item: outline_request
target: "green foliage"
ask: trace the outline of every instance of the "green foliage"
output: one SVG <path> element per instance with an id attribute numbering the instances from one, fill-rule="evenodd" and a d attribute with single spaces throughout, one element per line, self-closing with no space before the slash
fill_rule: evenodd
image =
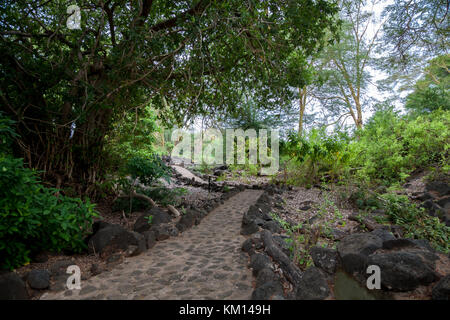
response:
<path id="1" fill-rule="evenodd" d="M 151 215 L 144 218 L 147 220 L 148 224 L 152 224 L 153 218 L 153 216 Z"/>
<path id="2" fill-rule="evenodd" d="M 446 253 L 450 252 L 450 228 L 440 221 L 439 218 L 430 216 L 425 210 L 424 208 L 419 208 L 413 203 L 411 203 L 407 196 L 388 193 L 381 196 L 383 200 L 384 206 L 386 213 L 390 218 L 392 222 L 404 228 L 405 230 L 405 237 L 416 239 L 427 239 L 436 250 Z"/>
<path id="3" fill-rule="evenodd" d="M 449 70 L 450 66 L 450 54 L 442 56 L 438 57 L 430 61 L 429 65 L 425 68 L 423 77 L 416 82 L 414 92 L 408 95 L 405 105 L 405 108 L 413 111 L 418 114 L 428 113 L 440 109 L 450 111 L 450 74 Z"/>
<path id="4" fill-rule="evenodd" d="M 313 264 L 312 258 L 310 254 L 310 248 L 316 244 L 318 238 L 314 238 L 313 233 L 309 224 L 299 224 L 293 227 L 274 213 L 271 213 L 272 218 L 282 226 L 289 238 L 288 237 L 285 241 L 289 248 L 291 255 L 291 259 L 303 269 L 305 269 Z"/>
<path id="5" fill-rule="evenodd" d="M 324 129 L 314 129 L 306 136 L 300 136 L 295 132 L 288 133 L 288 140 L 285 146 L 286 153 L 299 164 L 298 170 L 300 178 L 304 182 L 311 183 L 315 183 L 319 181 L 321 177 L 328 175 L 332 177 L 336 177 L 344 172 L 348 165 L 350 159 L 350 155 L 348 149 L 349 138 L 345 133 L 339 132 L 327 135 Z"/>
<path id="6" fill-rule="evenodd" d="M 357 175 L 367 181 L 389 184 L 403 181 L 411 172 L 448 159 L 448 155 L 450 127 L 450 111 L 436 111 L 428 115 L 423 115 L 413 119 L 399 116 L 391 107 L 386 109 L 377 111 L 360 134 L 359 140 L 351 144 L 352 156 L 351 163 L 353 167 L 358 168 Z"/>
<path id="7" fill-rule="evenodd" d="M 150 105 L 143 108 L 125 112 L 114 122 L 112 131 L 106 137 L 106 142 L 105 151 L 108 153 L 112 168 L 119 168 L 125 164 L 129 160 L 136 157 L 142 157 L 140 158 L 150 157 L 155 153 L 154 146 L 156 139 L 155 134 L 162 132 L 158 125 L 155 112 Z"/>
<path id="8" fill-rule="evenodd" d="M 160 155 L 153 154 L 146 158 L 138 156 L 132 158 L 128 161 L 127 166 L 127 171 L 131 176 L 133 180 L 139 179 L 140 182 L 146 185 L 150 185 L 159 178 L 163 178 L 170 182 L 170 168 L 166 166 Z"/>
<path id="9" fill-rule="evenodd" d="M 30 254 L 43 250 L 59 251 L 64 250 L 80 252 L 87 247 L 84 240 L 91 226 L 93 217 L 97 216 L 94 210 L 94 206 L 87 199 L 85 203 L 77 198 L 71 198 L 61 195 L 55 196 L 58 190 L 44 187 L 39 181 L 35 172 L 23 167 L 22 159 L 16 159 L 9 156 L 1 155 L 0 160 L 0 244 L 1 268 L 12 269 L 20 266 L 30 261 Z"/>
<path id="10" fill-rule="evenodd" d="M 0 90 L 5 108 L 17 123 L 22 140 L 18 145 L 33 167 L 55 172 L 64 172 L 69 183 L 83 181 L 88 187 L 105 176 L 110 155 L 105 147 L 105 137 L 114 139 L 114 130 L 122 119 L 128 123 L 117 139 L 124 144 L 113 149 L 115 155 L 132 151 L 136 138 L 127 139 L 133 112 L 151 103 L 159 111 L 158 116 L 168 122 L 182 124 L 199 115 L 207 115 L 217 111 L 232 112 L 237 108 L 244 92 L 254 92 L 256 105 L 274 109 L 291 104 L 292 94 L 287 81 L 290 65 L 288 61 L 292 51 L 301 48 L 305 58 L 319 50 L 325 41 L 325 35 L 335 34 L 338 26 L 336 14 L 339 9 L 336 1 L 261 1 L 257 0 L 197 1 L 139 1 L 134 5 L 125 5 L 119 1 L 82 0 L 76 3 L 83 9 L 80 29 L 67 29 L 67 7 L 75 1 L 43 1 L 5 0 L 0 3 L 0 23 L 2 27 L 2 40 L 0 44 Z M 144 141 L 149 137 L 142 135 L 137 141 Z"/>
<path id="11" fill-rule="evenodd" d="M 173 205 L 175 206 L 181 203 L 182 197 L 187 194 L 187 189 L 181 187 L 175 188 L 157 187 L 153 187 L 148 189 L 142 190 L 138 192 L 146 195 L 162 206 Z"/>
<path id="12" fill-rule="evenodd" d="M 3 112 L 0 111 L 0 155 L 1 153 L 5 154 L 10 153 L 10 149 L 14 138 L 18 136 L 13 128 L 15 121 L 12 120 L 7 117 L 4 116 Z"/>
<path id="13" fill-rule="evenodd" d="M 97 215 L 94 209 L 94 205 L 90 203 L 88 198 L 84 203 L 81 199 L 58 195 L 59 190 L 45 187 L 41 184 L 36 171 L 24 167 L 22 159 L 15 158 L 11 155 L 10 144 L 13 138 L 19 137 L 13 128 L 14 122 L 4 117 L 0 112 L 0 139 L 1 143 L 0 150 L 0 269 L 12 269 L 29 262 L 31 254 L 44 250 L 57 251 L 65 250 L 79 252 L 86 248 L 84 238 L 90 230 L 93 220 Z"/>

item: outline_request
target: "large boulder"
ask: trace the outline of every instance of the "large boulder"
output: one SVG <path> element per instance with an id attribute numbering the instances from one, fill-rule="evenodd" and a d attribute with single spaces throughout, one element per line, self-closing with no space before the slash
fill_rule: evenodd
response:
<path id="1" fill-rule="evenodd" d="M 378 249 L 382 248 L 383 243 L 382 239 L 375 235 L 370 233 L 357 233 L 345 237 L 337 246 L 337 250 L 340 256 L 344 270 L 351 274 L 355 272 L 364 273 L 368 256 Z"/>
<path id="2" fill-rule="evenodd" d="M 424 256 L 418 252 L 410 251 L 392 251 L 392 252 L 372 254 L 368 259 L 368 264 L 379 266 L 381 273 L 381 283 L 384 288 L 395 291 L 407 291 L 412 290 L 421 285 L 427 285 L 433 282 L 437 279 L 434 262 L 429 255 Z"/>
<path id="3" fill-rule="evenodd" d="M 253 291 L 251 299 L 254 300 L 270 300 L 276 297 L 277 296 L 283 296 L 283 288 L 280 282 L 278 281 L 271 281 L 265 283 L 261 286 L 258 287 Z"/>
<path id="4" fill-rule="evenodd" d="M 396 239 L 394 235 L 388 230 L 384 228 L 378 228 L 371 232 L 371 234 L 372 234 L 379 237 L 380 238 L 384 241 L 394 240 Z"/>
<path id="5" fill-rule="evenodd" d="M 257 275 L 259 271 L 265 268 L 271 268 L 272 264 L 270 259 L 267 255 L 259 253 L 252 255 L 250 261 L 250 269 L 251 267 L 255 276 Z"/>
<path id="6" fill-rule="evenodd" d="M 272 232 L 273 233 L 280 233 L 281 231 L 282 230 L 280 224 L 275 221 L 265 221 L 262 226 L 263 229 L 266 229 Z"/>
<path id="7" fill-rule="evenodd" d="M 321 269 L 330 274 L 334 274 L 338 263 L 338 255 L 336 251 L 332 249 L 315 246 L 310 249 L 310 254 L 313 260 L 315 266 Z"/>
<path id="8" fill-rule="evenodd" d="M 48 270 L 36 269 L 31 271 L 30 271 L 27 277 L 27 282 L 31 288 L 36 289 L 45 289 L 49 287 L 50 285 L 50 274 Z"/>
<path id="9" fill-rule="evenodd" d="M 60 260 L 56 261 L 50 265 L 49 270 L 52 277 L 54 277 L 64 275 L 66 274 L 67 270 L 68 267 L 75 264 L 75 262 L 71 260 L 65 259 L 64 260 Z"/>
<path id="10" fill-rule="evenodd" d="M 167 223 L 171 221 L 171 217 L 169 213 L 157 207 L 152 207 L 152 208 L 140 216 L 139 216 L 134 225 L 133 230 L 136 232 L 142 233 L 146 231 L 150 230 L 151 227 L 158 225 L 162 223 Z M 149 217 L 152 216 L 151 223 L 149 223 Z"/>
<path id="11" fill-rule="evenodd" d="M 181 232 L 183 232 L 188 229 L 195 225 L 199 224 L 203 215 L 202 212 L 197 211 L 192 209 L 189 209 L 180 219 L 176 225 L 177 229 Z"/>
<path id="12" fill-rule="evenodd" d="M 25 283 L 16 273 L 12 272 L 8 272 L 0 274 L 0 300 L 28 300 L 29 298 Z"/>
<path id="13" fill-rule="evenodd" d="M 144 237 L 146 242 L 147 249 L 153 248 L 156 243 L 156 235 L 154 231 L 145 231 L 143 234 Z"/>
<path id="14" fill-rule="evenodd" d="M 296 300 L 322 300 L 328 297 L 330 293 L 329 287 L 324 275 L 318 268 L 314 267 L 310 267 L 303 273 L 299 284 L 296 290 Z"/>
<path id="15" fill-rule="evenodd" d="M 427 183 L 425 187 L 427 191 L 436 193 L 439 196 L 443 196 L 450 195 L 450 186 L 446 181 L 434 180 L 436 181 L 431 181 Z"/>
<path id="16" fill-rule="evenodd" d="M 448 275 L 443 278 L 433 287 L 432 294 L 432 299 L 435 300 L 450 300 L 450 275 Z"/>
<path id="17" fill-rule="evenodd" d="M 157 241 L 162 241 L 167 239 L 171 237 L 177 236 L 179 232 L 177 228 L 167 223 L 163 223 L 152 227 L 151 231 L 153 231 L 155 235 Z"/>
<path id="18" fill-rule="evenodd" d="M 279 281 L 280 280 L 278 275 L 276 274 L 272 268 L 266 267 L 259 271 L 257 276 L 256 279 L 256 283 L 255 287 L 259 287 L 263 285 L 268 282 L 277 281 Z"/>
<path id="19" fill-rule="evenodd" d="M 88 244 L 89 252 L 94 253 L 92 252 L 99 253 L 104 256 L 108 256 L 114 252 L 118 250 L 127 250 L 130 245 L 137 246 L 139 252 L 134 252 L 137 254 L 144 252 L 146 249 L 146 245 L 144 236 L 136 232 L 131 232 L 125 229 L 119 225 L 110 224 L 98 230 L 89 240 Z"/>

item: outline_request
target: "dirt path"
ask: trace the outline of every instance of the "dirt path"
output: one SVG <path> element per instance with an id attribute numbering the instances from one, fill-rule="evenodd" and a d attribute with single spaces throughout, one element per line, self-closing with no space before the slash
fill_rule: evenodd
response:
<path id="1" fill-rule="evenodd" d="M 200 224 L 186 231 L 179 236 L 157 243 L 155 247 L 140 256 L 125 259 L 124 263 L 108 271 L 81 282 L 81 290 L 68 290 L 54 293 L 50 292 L 43 295 L 40 299 L 220 299 L 249 299 L 252 292 L 252 273 L 247 267 L 248 259 L 246 254 L 241 251 L 241 245 L 245 238 L 240 235 L 242 216 L 249 206 L 255 202 L 262 192 L 258 190 L 246 190 L 229 199 L 203 219 Z"/>

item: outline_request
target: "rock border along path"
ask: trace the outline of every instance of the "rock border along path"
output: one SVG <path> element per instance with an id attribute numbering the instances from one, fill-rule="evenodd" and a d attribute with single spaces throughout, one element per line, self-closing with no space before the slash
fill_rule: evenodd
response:
<path id="1" fill-rule="evenodd" d="M 57 292 L 50 292 L 43 295 L 40 299 L 119 299 L 123 300 L 168 299 L 250 299 L 253 290 L 252 283 L 252 274 L 248 267 L 248 255 L 240 249 L 245 237 L 240 234 L 243 213 L 262 195 L 262 190 L 246 190 L 234 196 L 211 212 L 196 226 L 175 237 L 157 243 L 152 249 L 137 257 L 126 258 L 122 264 L 117 266 L 112 271 L 107 271 L 81 282 L 81 290 L 68 290 Z"/>

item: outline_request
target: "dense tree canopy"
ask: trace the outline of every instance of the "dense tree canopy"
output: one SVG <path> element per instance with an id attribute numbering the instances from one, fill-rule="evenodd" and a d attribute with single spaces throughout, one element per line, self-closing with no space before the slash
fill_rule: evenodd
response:
<path id="1" fill-rule="evenodd" d="M 24 157 L 29 166 L 43 169 L 49 178 L 80 181 L 91 184 L 101 177 L 104 137 L 110 131 L 112 123 L 126 111 L 144 107 L 151 101 L 155 107 L 162 109 L 161 116 L 169 121 L 185 122 L 193 115 L 211 112 L 218 108 L 231 110 L 237 106 L 243 92 L 252 89 L 255 93 L 255 103 L 268 107 L 286 104 L 290 97 L 286 75 L 293 64 L 288 59 L 291 52 L 300 48 L 305 57 L 323 47 L 325 33 L 337 31 L 336 13 L 338 9 L 334 2 L 325 0 L 277 1 L 236 0 L 220 1 L 203 0 L 193 1 L 134 1 L 114 0 L 102 1 L 86 0 L 77 2 L 81 10 L 81 29 L 68 29 L 66 22 L 72 12 L 66 13 L 71 1 L 7 1 L 0 4 L 0 88 L 2 108 L 17 121 L 20 138 L 16 145 L 16 152 Z"/>

